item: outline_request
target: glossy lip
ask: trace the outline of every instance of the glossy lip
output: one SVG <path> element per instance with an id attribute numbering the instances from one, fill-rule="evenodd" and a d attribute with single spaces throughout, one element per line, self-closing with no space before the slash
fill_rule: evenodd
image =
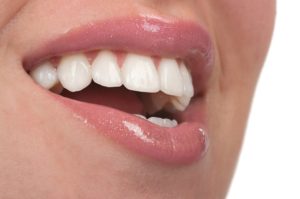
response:
<path id="1" fill-rule="evenodd" d="M 192 72 L 193 79 L 198 81 L 194 83 L 194 87 L 202 89 L 208 82 L 212 69 L 213 54 L 212 49 L 212 43 L 207 32 L 199 25 L 192 22 L 176 21 L 168 22 L 154 18 L 136 17 L 138 18 L 117 19 L 96 23 L 92 23 L 88 25 L 74 29 L 58 38 L 47 43 L 36 51 L 32 53 L 24 59 L 24 66 L 26 70 L 40 61 L 57 55 L 61 55 L 65 53 L 98 49 L 108 49 L 147 54 L 153 56 L 182 58 L 189 66 Z M 195 99 L 189 107 L 180 117 L 184 122 L 179 125 L 175 128 L 165 128 L 157 126 L 135 116 L 112 108 L 73 100 L 54 94 L 50 94 L 57 101 L 62 102 L 73 114 L 77 118 L 79 118 L 86 124 L 93 127 L 100 133 L 108 137 L 121 144 L 129 149 L 147 157 L 155 159 L 162 162 L 173 164 L 186 164 L 194 162 L 200 159 L 205 154 L 208 144 L 208 137 L 205 113 L 205 100 L 200 98 Z"/>

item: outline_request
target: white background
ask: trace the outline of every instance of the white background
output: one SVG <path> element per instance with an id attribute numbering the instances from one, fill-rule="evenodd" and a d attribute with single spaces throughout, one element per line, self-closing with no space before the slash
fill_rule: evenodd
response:
<path id="1" fill-rule="evenodd" d="M 227 199 L 300 199 L 300 0 L 277 0 L 277 19 L 273 41 L 270 52 L 258 85 L 251 114 L 243 148 L 240 159 L 231 189 L 228 195 Z"/>

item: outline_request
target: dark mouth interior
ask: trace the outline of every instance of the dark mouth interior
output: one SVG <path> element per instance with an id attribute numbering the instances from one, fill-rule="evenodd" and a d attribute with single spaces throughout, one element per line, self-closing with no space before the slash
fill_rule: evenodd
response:
<path id="1" fill-rule="evenodd" d="M 147 118 L 152 117 L 158 117 L 163 118 L 176 119 L 179 123 L 178 118 L 175 113 L 177 111 L 170 111 L 163 109 L 150 114 L 146 109 L 145 103 L 143 98 L 147 97 L 148 93 L 142 93 L 128 90 L 124 86 L 116 88 L 108 88 L 98 85 L 92 82 L 88 87 L 78 92 L 70 92 L 64 89 L 61 95 L 65 97 L 80 101 L 94 104 L 101 105 L 113 108 L 132 114 L 138 114 L 146 116 Z"/>

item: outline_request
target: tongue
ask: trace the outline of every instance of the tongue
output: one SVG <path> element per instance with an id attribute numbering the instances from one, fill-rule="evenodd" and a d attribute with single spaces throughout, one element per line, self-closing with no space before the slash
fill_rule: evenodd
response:
<path id="1" fill-rule="evenodd" d="M 90 86 L 79 92 L 75 92 L 73 93 L 66 90 L 63 91 L 62 95 L 66 97 L 80 101 L 86 102 L 94 104 L 102 105 L 114 108 L 128 113 L 135 114 L 143 114 L 144 112 L 144 107 L 141 101 L 138 97 L 136 93 L 128 90 L 123 87 L 115 88 L 106 88 L 95 84 L 91 84 Z"/>

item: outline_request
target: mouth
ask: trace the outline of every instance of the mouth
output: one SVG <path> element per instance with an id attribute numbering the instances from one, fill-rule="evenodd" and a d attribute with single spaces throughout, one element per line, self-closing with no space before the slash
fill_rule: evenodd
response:
<path id="1" fill-rule="evenodd" d="M 86 127 L 108 137 L 132 151 L 155 160 L 172 164 L 188 164 L 201 159 L 207 151 L 208 143 L 208 133 L 206 113 L 206 95 L 212 70 L 213 55 L 211 42 L 207 32 L 199 25 L 191 22 L 173 21 L 163 21 L 156 18 L 135 18 L 121 19 L 90 24 L 83 27 L 76 28 L 53 40 L 26 56 L 23 66 L 35 83 L 49 92 L 45 92 L 55 101 L 61 103 L 66 107 L 66 111 L 72 111 L 74 119 L 81 120 Z"/>

